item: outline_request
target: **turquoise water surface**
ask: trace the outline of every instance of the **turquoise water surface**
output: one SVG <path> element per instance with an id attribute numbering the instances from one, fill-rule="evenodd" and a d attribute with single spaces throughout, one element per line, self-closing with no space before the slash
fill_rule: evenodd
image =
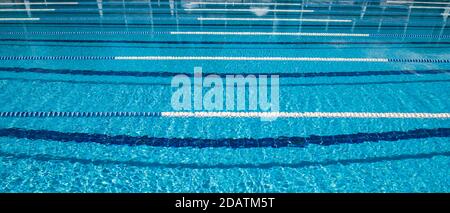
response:
<path id="1" fill-rule="evenodd" d="M 450 26 L 447 22 L 450 6 L 447 0 L 431 3 L 419 3 L 371 0 L 247 1 L 134 0 L 130 1 L 105 0 L 41 1 L 14 1 L 2 0 L 0 7 L 0 192 L 450 192 L 450 118 L 280 118 L 270 122 L 254 118 L 220 118 L 141 116 L 32 116 L 31 112 L 170 112 L 173 88 L 169 87 L 173 75 L 181 73 L 192 75 L 194 67 L 202 67 L 204 74 L 276 74 L 280 76 L 280 111 L 287 112 L 442 113 L 450 113 Z M 387 62 L 256 60 L 114 60 L 120 56 L 243 57 L 383 58 Z"/>

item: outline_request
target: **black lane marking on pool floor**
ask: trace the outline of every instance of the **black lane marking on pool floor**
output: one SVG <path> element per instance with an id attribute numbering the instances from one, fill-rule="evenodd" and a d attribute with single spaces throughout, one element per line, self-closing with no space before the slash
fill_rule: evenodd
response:
<path id="1" fill-rule="evenodd" d="M 311 135 L 307 137 L 287 137 L 265 138 L 255 139 L 257 138 L 241 138 L 237 139 L 233 138 L 217 139 L 189 138 L 160 138 L 148 136 L 112 135 L 93 133 L 71 133 L 48 130 L 35 130 L 16 128 L 4 128 L 0 130 L 0 137 L 4 137 L 33 140 L 45 140 L 63 142 L 75 142 L 79 143 L 90 142 L 108 145 L 123 145 L 136 146 L 141 145 L 161 147 L 194 147 L 198 148 L 217 147 L 242 148 L 269 147 L 277 148 L 282 147 L 304 147 L 310 144 L 320 145 L 325 146 L 341 144 L 357 144 L 367 142 L 396 141 L 412 139 L 418 139 L 440 137 L 450 137 L 450 128 L 419 129 L 404 131 L 394 131 L 371 133 L 365 133 L 345 134 L 326 136 Z"/>
<path id="2" fill-rule="evenodd" d="M 441 74 L 450 74 L 450 70 L 446 69 L 437 69 L 433 70 L 399 70 L 377 71 L 332 72 L 316 72 L 294 73 L 283 73 L 279 72 L 259 73 L 208 73 L 204 72 L 205 75 L 213 74 L 222 77 L 226 77 L 226 75 L 279 75 L 280 77 L 295 78 L 324 77 L 346 77 L 369 76 L 405 75 L 418 75 Z M 84 70 L 60 69 L 32 68 L 10 67 L 0 67 L 0 72 L 29 73 L 55 74 L 76 75 L 85 75 L 90 76 L 94 75 L 105 76 L 119 76 L 142 77 L 172 77 L 179 74 L 185 75 L 189 77 L 193 77 L 193 73 L 178 73 L 158 71 L 152 72 L 124 71 L 112 71 L 110 70 L 106 71 Z"/>
<path id="3" fill-rule="evenodd" d="M 78 163 L 88 165 L 125 165 L 138 167 L 155 168 L 173 168 L 177 169 L 181 168 L 190 169 L 231 169 L 235 168 L 254 169 L 268 169 L 276 167 L 295 168 L 301 168 L 315 166 L 345 165 L 354 164 L 375 163 L 380 162 L 406 160 L 415 159 L 429 159 L 438 156 L 450 157 L 450 152 L 437 152 L 413 154 L 403 154 L 391 156 L 370 157 L 334 160 L 314 161 L 287 162 L 285 163 L 279 162 L 257 163 L 240 163 L 226 164 L 220 163 L 216 164 L 198 163 L 171 163 L 149 162 L 137 160 L 121 160 L 99 159 L 91 159 L 72 157 L 57 156 L 46 154 L 38 154 L 12 153 L 0 151 L 0 158 L 3 158 L 3 161 L 8 160 L 29 160 L 29 159 L 47 163 L 50 161 L 65 161 L 71 163 Z"/>
<path id="4" fill-rule="evenodd" d="M 66 80 L 40 79 L 18 78 L 0 78 L 0 80 L 5 80 L 18 81 L 29 82 L 52 83 L 59 83 L 80 84 L 103 85 L 116 85 L 139 86 L 171 86 L 170 82 L 166 83 L 162 82 L 138 82 L 116 81 L 104 81 L 70 80 Z M 402 80 L 400 81 L 393 81 L 361 82 L 337 83 L 287 83 L 279 84 L 280 87 L 303 87 L 326 86 L 345 86 L 366 85 L 401 84 L 405 84 L 418 83 L 422 84 L 427 83 L 445 83 L 450 82 L 450 80 L 414 80 L 408 81 Z M 242 85 L 235 85 L 238 87 L 242 87 Z M 268 86 L 266 85 L 260 85 L 263 86 Z"/>

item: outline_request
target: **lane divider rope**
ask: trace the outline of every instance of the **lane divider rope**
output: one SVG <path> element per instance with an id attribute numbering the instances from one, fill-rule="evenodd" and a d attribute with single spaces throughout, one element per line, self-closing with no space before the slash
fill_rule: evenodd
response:
<path id="1" fill-rule="evenodd" d="M 133 31 L 88 31 L 90 32 L 84 31 L 32 31 L 30 32 L 0 32 L 0 35 L 105 35 L 128 34 L 132 34 L 132 35 L 136 34 L 140 35 L 159 34 L 169 34 L 169 32 L 153 31 Z"/>
<path id="2" fill-rule="evenodd" d="M 41 19 L 39 18 L 0 18 L 0 21 L 38 21 Z"/>
<path id="3" fill-rule="evenodd" d="M 178 31 L 173 31 L 175 32 L 170 32 L 170 34 L 175 35 L 236 35 L 259 36 L 263 35 L 276 36 L 319 36 L 340 37 L 369 37 L 370 35 L 371 34 L 367 34 L 345 33 L 311 33 L 289 32 L 224 32 L 208 31 L 209 32 L 202 31 L 186 31 L 182 32 Z"/>
<path id="4" fill-rule="evenodd" d="M 294 32 L 238 32 L 204 31 L 174 31 L 170 32 L 158 31 L 102 31 L 92 31 L 88 32 L 78 31 L 32 31 L 30 32 L 0 32 L 0 35 L 165 35 L 169 34 L 174 35 L 222 35 L 245 36 L 307 36 L 344 37 L 384 37 L 397 38 L 450 38 L 450 35 L 443 35 L 421 34 L 377 34 L 355 33 L 330 33 L 310 32 L 306 33 Z"/>
<path id="5" fill-rule="evenodd" d="M 363 62 L 388 62 L 390 59 L 380 58 L 337 58 L 315 57 L 241 57 L 219 56 L 117 56 L 113 58 L 116 60 L 202 60 L 225 61 L 340 61 Z"/>
<path id="6" fill-rule="evenodd" d="M 0 12 L 36 12 L 45 11 L 43 12 L 48 11 L 55 11 L 55 9 L 50 8 L 47 8 L 43 9 L 0 9 Z"/>
<path id="7" fill-rule="evenodd" d="M 0 60 L 114 60 L 114 56 L 0 56 Z"/>
<path id="8" fill-rule="evenodd" d="M 200 21 L 284 21 L 303 22 L 341 22 L 348 23 L 353 21 L 349 19 L 311 19 L 303 18 L 299 19 L 289 18 L 225 18 L 205 17 L 198 17 L 197 20 Z"/>
<path id="9" fill-rule="evenodd" d="M 2 2 L 1 4 L 0 2 L 0 6 L 7 5 L 9 6 L 14 5 L 76 5 L 79 3 L 77 2 Z"/>
<path id="10" fill-rule="evenodd" d="M 323 57 L 243 57 L 221 56 L 0 56 L 0 60 L 146 60 L 153 61 L 162 60 L 176 61 L 195 60 L 218 61 L 318 61 L 341 62 L 400 62 L 423 63 L 450 63 L 450 59 L 428 59 L 418 58 L 414 59 L 396 58 L 353 58 Z"/>
<path id="11" fill-rule="evenodd" d="M 192 12 L 198 11 L 217 12 L 253 12 L 258 10 L 256 9 L 238 9 L 218 8 L 186 8 L 183 10 L 188 11 L 194 11 Z M 313 10 L 300 10 L 282 9 L 266 9 L 262 10 L 265 12 L 269 12 L 294 13 L 301 13 L 305 12 L 306 13 L 311 13 L 315 11 Z"/>
<path id="12" fill-rule="evenodd" d="M 384 37 L 401 38 L 450 38 L 450 35 L 443 35 L 421 34 L 377 34 L 355 33 L 331 33 L 309 32 L 234 32 L 212 31 L 173 31 L 169 34 L 176 35 L 223 35 L 246 36 L 310 36 L 340 37 L 381 37 L 386 38 Z"/>
<path id="13" fill-rule="evenodd" d="M 0 112 L 0 117 L 4 118 L 9 117 L 43 117 L 41 118 L 49 117 L 158 117 L 181 118 L 405 118 L 428 119 L 450 119 L 450 113 L 412 113 L 390 112 L 381 113 L 369 112 L 123 112 L 119 111 L 109 112 L 59 112 L 55 111 L 45 112 L 36 112 L 19 111 L 17 112 Z"/>

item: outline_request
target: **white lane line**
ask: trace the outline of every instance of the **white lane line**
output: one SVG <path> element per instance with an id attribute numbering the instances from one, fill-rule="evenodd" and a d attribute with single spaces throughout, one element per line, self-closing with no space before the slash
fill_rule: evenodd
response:
<path id="1" fill-rule="evenodd" d="M 55 11 L 55 9 L 0 9 L 0 12 L 11 12 L 20 11 L 24 11 L 28 12 L 29 11 L 33 12 L 34 11 Z"/>
<path id="2" fill-rule="evenodd" d="M 236 2 L 188 2 L 188 4 L 206 5 L 270 5 L 287 6 L 300 6 L 303 4 L 295 3 L 273 3 L 269 2 L 265 3 L 264 2 L 256 3 Z"/>
<path id="3" fill-rule="evenodd" d="M 450 2 L 431 2 L 415 1 L 387 1 L 387 3 L 396 4 L 450 4 Z"/>
<path id="4" fill-rule="evenodd" d="M 225 32 L 203 31 L 188 31 L 180 32 L 172 31 L 174 32 L 170 32 L 170 34 L 175 35 L 233 35 L 254 36 L 264 36 L 268 35 L 285 36 L 320 36 L 341 37 L 367 37 L 371 36 L 368 34 L 364 34 L 342 33 L 304 33 L 276 32 Z"/>
<path id="5" fill-rule="evenodd" d="M 432 118 L 437 119 L 446 119 L 450 118 L 450 113 L 399 113 L 395 112 L 383 113 L 361 112 L 161 112 L 162 117 L 212 117 L 229 118 L 295 118 L 419 118 L 428 119 Z"/>
<path id="6" fill-rule="evenodd" d="M 233 57 L 211 56 L 115 56 L 113 60 L 200 60 L 223 61 L 330 61 L 353 62 L 387 62 L 390 61 L 386 58 L 334 58 L 312 57 Z"/>
<path id="7" fill-rule="evenodd" d="M 409 6 L 409 8 L 414 9 L 414 8 L 419 9 L 450 9 L 450 7 L 441 7 L 425 6 Z"/>
<path id="8" fill-rule="evenodd" d="M 0 18 L 0 21 L 35 21 L 40 20 L 40 18 Z"/>
<path id="9" fill-rule="evenodd" d="M 215 12 L 213 11 L 234 12 L 252 12 L 255 10 L 251 9 L 216 9 L 198 8 L 186 8 L 183 10 L 188 11 L 208 11 Z M 274 9 L 268 9 L 263 11 L 267 12 L 280 12 L 293 13 L 310 12 L 314 12 L 314 10 L 292 10 Z"/>
<path id="10" fill-rule="evenodd" d="M 31 2 L 27 3 L 21 2 L 23 3 L 5 2 L 1 2 L 0 5 L 76 5 L 79 3 L 77 2 Z"/>
<path id="11" fill-rule="evenodd" d="M 294 21 L 301 22 L 299 21 L 306 22 L 352 22 L 352 20 L 348 20 L 330 19 L 301 19 L 281 18 L 210 18 L 198 17 L 197 20 L 202 21 Z"/>

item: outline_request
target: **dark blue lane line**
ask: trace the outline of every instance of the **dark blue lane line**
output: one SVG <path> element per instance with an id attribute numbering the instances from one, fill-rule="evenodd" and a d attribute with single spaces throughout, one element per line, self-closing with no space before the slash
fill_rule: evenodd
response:
<path id="1" fill-rule="evenodd" d="M 213 74 L 222 77 L 226 77 L 226 75 L 279 75 L 280 77 L 291 78 L 300 78 L 323 77 L 347 77 L 370 76 L 378 76 L 401 75 L 419 75 L 442 74 L 450 74 L 450 70 L 446 69 L 434 69 L 432 70 L 399 70 L 377 71 L 363 71 L 341 72 L 316 72 L 294 73 L 269 72 L 267 73 L 262 72 L 258 73 L 213 73 L 203 72 L 204 75 L 208 75 Z M 183 74 L 189 77 L 193 77 L 193 73 L 177 73 L 161 71 L 148 72 L 130 71 L 114 71 L 110 70 L 106 71 L 84 70 L 60 69 L 32 68 L 10 67 L 0 67 L 0 72 L 29 73 L 55 74 L 76 75 L 82 75 L 91 76 L 95 75 L 102 76 L 118 76 L 141 77 L 172 77 L 179 74 Z"/>
<path id="2" fill-rule="evenodd" d="M 149 162 L 133 160 L 125 161 L 102 159 L 86 159 L 71 157 L 54 156 L 47 154 L 37 154 L 11 153 L 0 151 L 0 158 L 12 160 L 33 160 L 47 163 L 50 162 L 68 162 L 72 164 L 95 165 L 103 166 L 108 165 L 120 165 L 150 168 L 189 169 L 234 169 L 238 168 L 249 169 L 269 169 L 277 167 L 290 168 L 299 168 L 323 166 L 337 165 L 366 164 L 389 161 L 429 159 L 439 156 L 450 157 L 450 152 L 437 152 L 414 154 L 405 154 L 392 156 L 370 157 L 355 159 L 330 160 L 318 161 L 302 161 L 291 163 L 281 163 L 277 162 L 263 163 L 248 163 L 226 164 L 185 163 L 171 163 Z"/>
<path id="3" fill-rule="evenodd" d="M 413 80 L 407 81 L 403 80 L 397 81 L 386 81 L 366 82 L 349 82 L 343 83 L 339 82 L 329 83 L 292 83 L 280 84 L 280 86 L 289 87 L 289 86 L 293 87 L 298 86 L 302 87 L 315 86 L 344 86 L 365 85 L 370 85 L 391 84 L 400 84 L 421 83 L 435 83 L 450 82 L 450 79 L 446 80 Z"/>
<path id="4" fill-rule="evenodd" d="M 72 80 L 65 80 L 59 79 L 55 80 L 51 79 L 39 79 L 17 78 L 1 78 L 0 76 L 0 80 L 7 80 L 16 81 L 31 82 L 54 83 L 64 83 L 77 84 L 106 85 L 117 85 L 140 86 L 171 86 L 170 82 L 166 83 L 162 82 L 130 82 L 98 81 L 94 81 Z M 359 82 L 337 83 L 339 82 L 333 83 L 280 83 L 279 86 L 284 87 L 303 87 L 326 86 L 344 86 L 367 85 L 395 84 L 427 83 L 437 83 L 450 82 L 450 78 L 449 80 L 427 80 L 395 81 L 389 81 L 367 82 Z M 233 87 L 243 87 L 246 85 L 236 85 Z M 259 85 L 262 86 L 268 86 L 266 85 Z"/>
<path id="5" fill-rule="evenodd" d="M 325 146 L 341 144 L 357 144 L 367 142 L 394 141 L 440 137 L 450 137 L 450 128 L 419 129 L 404 131 L 395 131 L 372 133 L 341 134 L 339 135 L 323 136 L 313 135 L 306 137 L 292 137 L 262 138 L 258 139 L 254 138 L 241 138 L 237 139 L 233 138 L 217 139 L 189 138 L 160 138 L 148 136 L 112 135 L 93 133 L 71 133 L 48 130 L 36 130 L 16 128 L 4 128 L 0 130 L 0 137 L 4 137 L 33 140 L 42 140 L 62 142 L 93 143 L 108 145 L 120 145 L 137 146 L 142 145 L 160 147 L 192 147 L 199 148 L 218 147 L 241 148 L 270 147 L 276 148 L 281 147 L 304 147 L 311 144 Z"/>
<path id="6" fill-rule="evenodd" d="M 378 41 L 368 42 L 354 42 L 344 41 L 334 42 L 336 41 L 328 42 L 283 42 L 279 41 L 275 42 L 269 42 L 239 41 L 160 41 L 152 40 L 148 41 L 140 40 L 139 41 L 133 40 L 94 40 L 82 39 L 78 40 L 70 39 L 59 40 L 53 39 L 0 39 L 0 42 L 43 42 L 66 43 L 121 43 L 144 44 L 196 44 L 219 45 L 229 44 L 244 45 L 303 45 L 345 45 L 349 44 L 351 45 L 372 44 L 376 45 L 383 44 L 450 44 L 450 42 L 446 41 L 432 42 L 434 41 L 413 41 L 391 42 L 382 42 Z"/>

